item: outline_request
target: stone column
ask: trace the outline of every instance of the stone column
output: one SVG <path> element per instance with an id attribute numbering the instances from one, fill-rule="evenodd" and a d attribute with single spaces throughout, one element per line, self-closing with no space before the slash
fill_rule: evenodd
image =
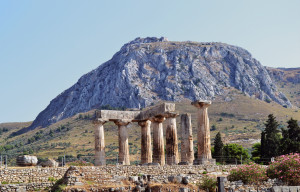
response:
<path id="1" fill-rule="evenodd" d="M 168 165 L 175 165 L 179 163 L 178 146 L 177 130 L 176 123 L 176 116 L 178 116 L 178 114 L 174 113 L 169 113 L 167 116 L 166 122 L 167 126 L 166 131 L 166 160 Z"/>
<path id="2" fill-rule="evenodd" d="M 128 138 L 127 125 L 131 122 L 127 120 L 118 120 L 114 123 L 118 126 L 119 132 L 119 155 L 118 160 L 119 164 L 124 165 L 130 165 L 129 147 L 128 142 Z"/>
<path id="3" fill-rule="evenodd" d="M 95 137 L 95 166 L 97 166 L 106 165 L 105 152 L 105 144 L 104 133 L 104 129 L 103 125 L 108 121 L 105 120 L 99 119 L 95 121 L 94 120 L 95 129 L 95 133 L 94 131 Z"/>
<path id="4" fill-rule="evenodd" d="M 151 138 L 151 121 L 147 120 L 148 121 L 141 121 L 138 123 L 141 127 L 141 137 L 142 135 L 141 142 L 141 164 L 150 163 L 152 163 L 152 155 Z"/>
<path id="5" fill-rule="evenodd" d="M 189 164 L 193 164 L 194 157 L 193 138 L 192 131 L 191 114 L 187 113 L 188 114 L 182 114 L 181 117 L 181 162 L 186 162 Z"/>
<path id="6" fill-rule="evenodd" d="M 165 156 L 164 145 L 163 130 L 163 126 L 162 122 L 166 119 L 163 117 L 156 117 L 152 119 L 153 135 L 153 161 L 154 163 L 158 163 L 162 166 L 165 165 Z"/>
<path id="7" fill-rule="evenodd" d="M 192 105 L 196 106 L 198 108 L 197 117 L 198 121 L 197 126 L 198 130 L 197 131 L 198 152 L 197 161 L 198 164 L 209 164 L 212 160 L 211 151 L 210 132 L 209 122 L 208 113 L 207 111 L 209 106 L 211 105 L 211 101 L 197 101 L 192 103 Z"/>

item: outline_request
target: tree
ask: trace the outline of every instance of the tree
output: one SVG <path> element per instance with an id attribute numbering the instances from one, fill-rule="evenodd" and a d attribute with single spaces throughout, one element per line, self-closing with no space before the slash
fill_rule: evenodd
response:
<path id="1" fill-rule="evenodd" d="M 270 161 L 272 157 L 275 157 L 280 155 L 280 137 L 278 127 L 279 124 L 278 123 L 272 113 L 271 115 L 268 115 L 268 119 L 265 124 L 265 129 L 262 133 L 261 144 L 262 148 L 261 149 L 262 154 L 261 155 L 261 159 L 266 161 Z"/>
<path id="2" fill-rule="evenodd" d="M 288 123 L 288 125 L 287 129 L 282 129 L 282 133 L 283 137 L 281 143 L 282 143 L 281 148 L 281 154 L 296 153 L 300 153 L 300 128 L 297 121 L 291 118 L 287 123 Z"/>
<path id="3" fill-rule="evenodd" d="M 255 143 L 252 147 L 253 151 L 251 153 L 252 157 L 250 158 L 256 163 L 260 163 L 261 159 L 261 143 Z"/>
<path id="4" fill-rule="evenodd" d="M 224 146 L 224 155 L 227 163 L 235 163 L 236 160 L 239 163 L 241 163 L 241 157 L 243 161 L 244 161 L 250 158 L 249 157 L 248 150 L 242 147 L 241 145 L 237 144 L 228 144 Z"/>
<path id="5" fill-rule="evenodd" d="M 221 136 L 220 132 L 218 132 L 215 138 L 214 143 L 214 151 L 213 156 L 216 160 L 218 162 L 222 162 L 223 156 L 223 147 L 224 147 Z"/>

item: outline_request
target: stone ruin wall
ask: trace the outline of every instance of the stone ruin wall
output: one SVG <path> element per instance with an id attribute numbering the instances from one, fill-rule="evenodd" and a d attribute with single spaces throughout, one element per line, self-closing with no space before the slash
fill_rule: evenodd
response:
<path id="1" fill-rule="evenodd" d="M 82 167 L 77 167 L 81 176 L 74 178 L 74 183 L 70 183 L 70 185 L 74 185 L 78 181 L 82 179 L 88 181 L 93 181 L 101 184 L 105 182 L 115 183 L 116 185 L 121 184 L 121 180 L 125 179 L 129 179 L 130 176 L 151 175 L 151 180 L 154 182 L 158 182 L 163 183 L 168 180 L 168 176 L 175 176 L 181 174 L 189 177 L 189 183 L 193 184 L 197 183 L 202 179 L 204 170 L 210 175 L 227 175 L 232 168 L 236 167 L 236 165 L 184 165 L 178 166 L 174 165 L 172 166 L 104 166 L 96 167 L 92 166 Z M 20 191 L 18 192 L 27 191 L 34 191 L 47 188 L 49 189 L 54 185 L 55 181 L 49 181 L 49 178 L 53 178 L 56 180 L 61 179 L 64 175 L 68 168 L 21 168 L 17 169 L 0 169 L 0 182 L 7 182 L 10 184 L 0 184 L 0 192 L 5 191 L 5 192 Z M 261 191 L 271 192 L 282 192 L 287 191 L 296 192 L 300 192 L 300 186 L 274 186 L 274 183 L 269 181 L 259 187 Z M 230 190 L 248 192 L 254 192 L 257 190 L 257 186 L 247 186 L 239 182 L 226 182 L 225 187 L 226 191 Z"/>
<path id="2" fill-rule="evenodd" d="M 205 165 L 187 165 L 161 166 L 134 166 L 102 166 L 96 167 L 92 166 L 80 167 L 80 169 L 84 172 L 86 176 L 93 175 L 97 174 L 98 171 L 101 176 L 104 172 L 108 175 L 119 176 L 126 176 L 124 177 L 132 176 L 136 176 L 142 174 L 152 175 L 154 179 L 158 179 L 160 181 L 165 176 L 171 175 L 186 174 L 190 176 L 201 174 L 205 171 L 210 172 L 220 172 L 224 171 L 228 172 L 232 167 L 237 167 L 234 165 L 207 166 Z M 32 168 L 4 169 L 0 169 L 0 182 L 17 183 L 36 183 L 49 182 L 49 178 L 60 179 L 66 172 L 67 168 L 58 168 Z"/>
<path id="3" fill-rule="evenodd" d="M 220 174 L 224 171 L 227 172 L 236 165 L 211 166 L 205 165 L 183 165 L 179 166 L 175 165 L 173 166 L 102 166 L 96 167 L 92 166 L 82 167 L 79 168 L 82 173 L 84 173 L 84 179 L 90 181 L 92 180 L 96 182 L 101 183 L 103 178 L 107 179 L 118 180 L 119 178 L 126 177 L 127 180 L 129 176 L 136 176 L 144 174 L 147 175 L 151 175 L 152 180 L 156 181 L 161 182 L 168 180 L 168 176 L 173 176 L 181 174 L 185 174 L 189 176 L 191 183 L 195 183 L 200 180 L 204 171 L 209 173 L 214 172 Z M 23 189 L 28 191 L 32 191 L 48 187 L 49 189 L 55 182 L 53 181 L 49 181 L 49 178 L 57 180 L 62 178 L 68 168 L 20 168 L 16 169 L 0 169 L 0 181 L 10 184 L 0 184 L 0 191 L 14 191 L 17 189 Z"/>

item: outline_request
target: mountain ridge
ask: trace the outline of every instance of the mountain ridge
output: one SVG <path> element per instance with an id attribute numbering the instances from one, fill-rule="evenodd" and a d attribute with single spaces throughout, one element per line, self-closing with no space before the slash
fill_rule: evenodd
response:
<path id="1" fill-rule="evenodd" d="M 126 44 L 109 60 L 90 72 L 84 75 L 72 86 L 60 94 L 50 102 L 46 109 L 41 112 L 34 121 L 32 125 L 23 131 L 30 130 L 40 126 L 44 127 L 78 113 L 87 111 L 109 105 L 113 107 L 143 108 L 156 103 L 161 100 L 172 101 L 180 101 L 186 98 L 191 100 L 202 99 L 209 99 L 213 100 L 216 95 L 221 95 L 226 87 L 231 87 L 243 91 L 246 95 L 258 98 L 262 100 L 272 100 L 282 105 L 290 107 L 291 104 L 284 94 L 278 91 L 270 76 L 268 71 L 245 49 L 223 43 L 199 43 L 190 41 L 182 42 L 169 41 L 165 38 L 147 37 L 149 38 L 138 38 Z"/>

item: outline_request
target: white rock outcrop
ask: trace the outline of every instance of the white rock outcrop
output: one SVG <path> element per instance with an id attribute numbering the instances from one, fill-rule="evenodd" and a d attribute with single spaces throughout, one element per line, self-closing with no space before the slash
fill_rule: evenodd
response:
<path id="1" fill-rule="evenodd" d="M 38 160 L 36 156 L 22 155 L 23 156 L 18 156 L 16 160 L 17 165 L 20 166 L 33 166 L 37 165 Z"/>
<path id="2" fill-rule="evenodd" d="M 255 97 L 262 100 L 272 100 L 282 105 L 292 106 L 290 102 L 285 95 L 278 91 L 269 74 L 265 67 L 260 64 L 260 62 L 253 58 L 249 52 L 239 47 L 221 43 L 176 42 L 169 41 L 165 38 L 138 38 L 126 44 L 108 61 L 99 66 L 98 68 L 82 76 L 77 83 L 53 99 L 46 109 L 41 112 L 35 120 L 29 129 L 33 129 L 38 126 L 44 127 L 63 119 L 74 115 L 81 112 L 85 112 L 92 109 L 111 106 L 116 108 L 118 107 L 135 108 L 145 107 L 163 100 L 168 101 L 180 101 L 185 98 L 192 100 L 213 100 L 216 95 L 221 95 L 226 87 L 232 87 L 241 91 L 247 95 Z"/>

